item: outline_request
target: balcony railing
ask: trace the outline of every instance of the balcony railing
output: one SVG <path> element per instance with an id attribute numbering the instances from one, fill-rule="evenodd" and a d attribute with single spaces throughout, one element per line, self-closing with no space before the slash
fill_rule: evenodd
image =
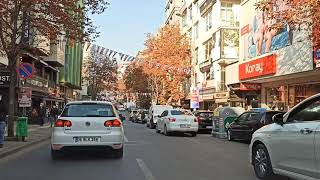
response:
<path id="1" fill-rule="evenodd" d="M 49 86 L 49 84 L 48 80 L 45 79 L 38 76 L 34 76 L 33 78 L 29 79 L 26 80 L 26 85 L 33 88 L 38 89 L 45 91 L 47 91 Z"/>

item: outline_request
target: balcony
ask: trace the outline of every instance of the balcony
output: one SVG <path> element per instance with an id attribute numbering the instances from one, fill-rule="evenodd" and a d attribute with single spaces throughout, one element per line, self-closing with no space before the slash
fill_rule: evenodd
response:
<path id="1" fill-rule="evenodd" d="M 209 71 L 212 64 L 212 59 L 208 59 L 210 60 L 207 60 L 199 64 L 200 71 L 203 72 L 201 73 L 208 72 Z"/>
<path id="2" fill-rule="evenodd" d="M 62 67 L 64 65 L 65 61 L 65 53 L 64 48 L 59 47 L 59 45 L 53 44 L 51 44 L 50 47 L 50 55 L 45 57 L 43 57 L 44 61 L 56 67 Z"/>
<path id="3" fill-rule="evenodd" d="M 201 16 L 204 16 L 209 10 L 217 1 L 215 0 L 205 0 L 200 6 L 200 12 Z"/>
<path id="4" fill-rule="evenodd" d="M 49 84 L 48 80 L 45 79 L 38 76 L 34 76 L 33 78 L 29 79 L 26 80 L 26 86 L 36 90 L 40 90 L 44 92 L 48 92 Z"/>

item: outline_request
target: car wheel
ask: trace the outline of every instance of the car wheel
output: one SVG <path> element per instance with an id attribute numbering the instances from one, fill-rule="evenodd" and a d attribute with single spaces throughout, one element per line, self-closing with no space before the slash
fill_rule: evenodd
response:
<path id="1" fill-rule="evenodd" d="M 160 130 L 158 128 L 158 123 L 156 126 L 156 132 L 159 133 L 160 133 Z"/>
<path id="2" fill-rule="evenodd" d="M 62 152 L 55 150 L 51 149 L 51 159 L 54 160 L 58 160 L 58 159 L 62 158 Z"/>
<path id="3" fill-rule="evenodd" d="M 114 157 L 119 159 L 122 158 L 123 158 L 123 154 L 124 154 L 123 150 L 123 146 L 121 149 L 114 150 L 115 152 L 114 153 Z"/>
<path id="4" fill-rule="evenodd" d="M 150 129 L 154 129 L 155 128 L 155 124 L 153 123 L 153 119 L 150 123 Z"/>
<path id="5" fill-rule="evenodd" d="M 253 148 L 252 158 L 253 162 L 253 165 L 256 176 L 260 179 L 266 180 L 273 179 L 274 175 L 269 155 L 267 150 L 265 146 L 261 144 L 259 144 Z"/>
<path id="6" fill-rule="evenodd" d="M 146 122 L 146 127 L 149 128 L 151 126 L 147 123 Z"/>
<path id="7" fill-rule="evenodd" d="M 230 129 L 228 129 L 227 133 L 227 137 L 228 141 L 232 141 L 233 140 L 232 133 Z"/>
<path id="8" fill-rule="evenodd" d="M 194 137 L 198 136 L 197 135 L 197 132 L 191 132 L 191 136 Z"/>
<path id="9" fill-rule="evenodd" d="M 166 136 L 170 136 L 171 135 L 170 131 L 169 133 L 166 126 L 164 126 L 164 135 Z"/>

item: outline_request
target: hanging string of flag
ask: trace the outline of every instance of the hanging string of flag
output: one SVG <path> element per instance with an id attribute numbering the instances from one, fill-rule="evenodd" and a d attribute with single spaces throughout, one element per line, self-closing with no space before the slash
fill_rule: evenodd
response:
<path id="1" fill-rule="evenodd" d="M 130 55 L 113 50 L 96 45 L 89 42 L 85 42 L 84 46 L 84 50 L 87 51 L 95 51 L 95 52 L 104 56 L 106 56 L 111 59 L 114 59 L 117 54 L 120 58 L 119 62 L 131 62 L 135 60 L 135 57 Z"/>

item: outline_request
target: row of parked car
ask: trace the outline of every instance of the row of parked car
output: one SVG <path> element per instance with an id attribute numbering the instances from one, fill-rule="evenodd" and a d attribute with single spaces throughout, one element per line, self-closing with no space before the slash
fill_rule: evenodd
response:
<path id="1" fill-rule="evenodd" d="M 234 121 L 226 126 L 227 138 L 230 141 L 238 139 L 251 141 L 249 149 L 250 162 L 258 179 L 276 179 L 276 174 L 290 177 L 296 179 L 300 179 L 311 180 L 320 179 L 320 94 L 309 98 L 295 106 L 289 112 L 272 111 L 264 109 L 252 109 L 243 113 L 234 119 Z M 175 109 L 170 106 L 153 105 L 149 110 L 144 120 L 149 128 L 154 128 L 159 132 L 169 135 L 173 132 L 189 132 L 192 136 L 196 136 L 198 131 L 202 129 L 211 130 L 215 124 L 214 122 L 214 112 L 208 111 L 201 111 L 191 112 L 187 110 L 179 109 Z"/>

